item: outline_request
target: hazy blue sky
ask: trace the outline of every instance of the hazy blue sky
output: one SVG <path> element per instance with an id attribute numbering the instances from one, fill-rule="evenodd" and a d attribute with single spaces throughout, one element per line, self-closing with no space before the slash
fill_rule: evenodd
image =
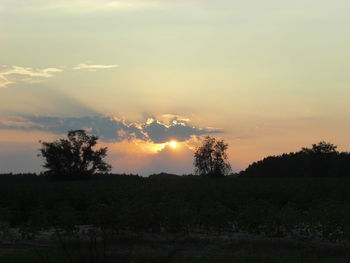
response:
<path id="1" fill-rule="evenodd" d="M 109 161 L 114 165 L 114 171 L 147 173 L 165 171 L 182 173 L 192 171 L 192 150 L 200 141 L 200 137 L 207 134 L 223 138 L 230 144 L 230 160 L 235 170 L 240 170 L 250 163 L 267 155 L 293 151 L 321 140 L 330 141 L 339 145 L 341 150 L 349 150 L 350 113 L 350 51 L 350 2 L 345 0 L 285 0 L 215 0 L 159 1 L 143 0 L 0 0 L 0 171 L 39 171 L 41 161 L 36 155 L 40 139 L 52 140 L 62 136 L 67 129 L 86 128 L 97 134 L 110 149 Z M 171 149 L 166 143 L 173 139 L 179 142 L 177 149 Z"/>

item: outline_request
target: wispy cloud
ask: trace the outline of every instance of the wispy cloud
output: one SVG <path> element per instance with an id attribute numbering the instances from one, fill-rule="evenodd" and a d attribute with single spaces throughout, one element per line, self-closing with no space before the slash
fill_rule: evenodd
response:
<path id="1" fill-rule="evenodd" d="M 208 134 L 222 133 L 222 130 L 212 129 L 207 129 L 195 127 L 184 121 L 179 122 L 174 120 L 169 125 L 150 117 L 145 123 L 128 123 L 124 120 L 103 116 L 73 117 L 56 117 L 34 116 L 23 116 L 19 118 L 6 119 L 0 120 L 0 129 L 9 129 L 32 130 L 46 131 L 57 134 L 65 134 L 68 130 L 83 129 L 92 134 L 98 135 L 104 142 L 117 142 L 125 140 L 131 140 L 135 139 L 152 142 L 158 144 L 164 143 L 171 140 L 184 141 L 191 139 L 192 136 L 198 136 Z"/>
<path id="2" fill-rule="evenodd" d="M 118 65 L 101 65 L 83 64 L 79 64 L 73 67 L 74 70 L 82 70 L 95 71 L 103 69 L 109 69 L 118 67 Z"/>
<path id="3" fill-rule="evenodd" d="M 165 4 L 171 3 L 171 1 L 162 0 L 59 0 L 61 1 L 53 0 L 30 0 L 22 1 L 6 0 L 2 0 L 0 4 L 0 11 L 7 10 L 12 11 L 11 8 L 16 8 L 16 10 L 25 11 L 35 12 L 46 11 L 56 11 L 60 12 L 76 14 L 76 13 L 80 14 L 102 12 L 106 12 L 120 10 L 122 11 L 127 10 L 141 10 L 161 7 Z"/>
<path id="4" fill-rule="evenodd" d="M 119 9 L 123 10 L 138 9 L 142 9 L 159 6 L 161 2 L 154 0 L 96 0 L 92 0 L 88 1 L 84 0 L 71 0 L 67 1 L 63 0 L 64 1 L 58 1 L 52 2 L 47 7 L 51 9 L 59 9 L 63 10 L 70 6 L 70 7 L 74 6 L 76 8 L 80 8 L 81 11 L 92 11 L 93 8 L 95 11 L 104 10 L 114 10 Z"/>
<path id="5" fill-rule="evenodd" d="M 24 81 L 28 82 L 41 80 L 44 79 L 53 77 L 56 73 L 62 72 L 64 70 L 57 68 L 53 68 L 35 69 L 30 67 L 12 66 L 6 66 L 4 65 L 2 70 L 0 70 L 0 88 L 3 88 L 18 81 Z"/>
<path id="6" fill-rule="evenodd" d="M 13 66 L 2 65 L 0 68 L 0 88 L 3 88 L 15 83 L 20 82 L 34 83 L 43 81 L 45 79 L 52 78 L 58 73 L 63 72 L 63 68 L 57 68 L 53 67 L 41 69 L 29 67 L 25 67 L 13 65 Z M 118 65 L 89 64 L 82 63 L 72 67 L 73 70 L 94 71 L 100 70 L 111 69 L 119 67 Z"/>

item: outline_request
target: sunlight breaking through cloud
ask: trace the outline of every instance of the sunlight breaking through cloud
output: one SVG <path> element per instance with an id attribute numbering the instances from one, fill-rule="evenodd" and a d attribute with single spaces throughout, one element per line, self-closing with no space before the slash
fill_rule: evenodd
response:
<path id="1" fill-rule="evenodd" d="M 189 140 L 193 136 L 222 133 L 222 130 L 214 129 L 206 129 L 195 127 L 184 121 L 179 121 L 173 120 L 171 123 L 167 124 L 152 118 L 143 123 L 128 123 L 124 120 L 102 116 L 74 117 L 56 117 L 34 116 L 20 116 L 22 117 L 11 118 L 0 120 L 0 129 L 9 129 L 30 130 L 47 131 L 56 134 L 65 134 L 68 130 L 83 129 L 92 134 L 99 136 L 103 142 L 119 142 L 125 140 L 131 140 L 135 139 L 145 141 L 149 141 L 158 144 L 168 143 L 170 141 L 176 141 L 181 142 Z"/>

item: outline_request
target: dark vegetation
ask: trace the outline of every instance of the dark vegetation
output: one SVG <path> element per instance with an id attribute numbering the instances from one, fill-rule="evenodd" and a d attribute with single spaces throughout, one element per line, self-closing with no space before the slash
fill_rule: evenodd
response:
<path id="1" fill-rule="evenodd" d="M 111 166 L 103 160 L 107 154 L 107 148 L 93 149 L 96 145 L 99 137 L 92 135 L 87 135 L 84 130 L 73 130 L 68 132 L 67 139 L 62 139 L 52 142 L 42 142 L 42 145 L 39 156 L 44 157 L 45 161 L 43 167 L 46 168 L 45 175 L 53 179 L 87 179 L 97 172 L 107 172 L 111 170 Z"/>
<path id="2" fill-rule="evenodd" d="M 3 239 L 15 228 L 22 240 L 35 240 L 46 231 L 52 233 L 65 258 L 71 257 L 76 259 L 68 262 L 90 262 L 90 258 L 95 258 L 93 262 L 113 262 L 114 257 L 122 257 L 124 252 L 129 255 L 137 247 L 145 248 L 144 255 L 138 250 L 144 258 L 152 256 L 147 244 L 137 245 L 140 240 L 148 239 L 151 245 L 159 237 L 173 237 L 164 242 L 173 242 L 172 246 L 184 238 L 217 236 L 230 238 L 243 233 L 264 238 L 290 238 L 297 241 L 346 243 L 350 238 L 350 178 L 275 178 L 271 179 L 257 178 L 237 178 L 227 177 L 219 179 L 193 176 L 160 178 L 145 178 L 129 175 L 105 175 L 86 181 L 72 181 L 50 182 L 41 177 L 33 177 L 29 180 L 24 176 L 0 176 L 0 217 L 1 225 L 0 234 Z M 202 238 L 191 240 L 199 247 L 208 243 Z M 161 249 L 157 249 L 154 256 L 165 257 Z M 224 253 L 235 251 L 233 246 Z M 123 249 L 115 255 L 113 251 Z M 124 250 L 122 245 L 129 244 Z M 131 237 L 133 241 L 124 241 Z"/>
<path id="3" fill-rule="evenodd" d="M 211 232 L 233 232 L 242 231 L 276 237 L 291 236 L 335 241 L 350 238 L 350 179 L 273 179 L 225 178 L 218 180 L 209 178 L 191 177 L 166 178 L 162 180 L 125 175 L 110 175 L 103 178 L 79 182 L 48 182 L 39 177 L 29 180 L 22 177 L 12 181 L 0 176 L 0 196 L 1 221 L 7 223 L 9 227 L 27 227 L 33 231 L 42 228 L 56 226 L 64 227 L 68 224 L 76 225 L 105 224 L 119 231 L 131 231 L 137 233 L 147 232 L 158 233 L 166 232 L 170 233 Z"/>
<path id="4" fill-rule="evenodd" d="M 207 136 L 203 141 L 201 146 L 197 147 L 194 154 L 194 159 L 195 173 L 199 175 L 205 176 L 216 177 L 221 177 L 227 175 L 231 171 L 231 167 L 228 161 L 228 153 L 227 155 L 228 145 L 223 140 L 219 140 L 213 137 Z"/>
<path id="5" fill-rule="evenodd" d="M 32 175 L 0 175 L 0 244 L 27 244 L 31 249 L 22 251 L 26 261 L 49 263 L 54 262 L 84 263 L 133 262 L 326 262 L 350 262 L 348 246 L 350 239 L 350 202 L 349 153 L 336 152 L 336 146 L 323 142 L 297 152 L 268 158 L 253 164 L 238 176 L 226 176 L 231 169 L 227 160 L 227 144 L 208 136 L 196 151 L 194 164 L 198 175 L 178 176 L 166 173 L 154 174 L 146 178 L 135 175 L 109 175 L 110 166 L 102 160 L 107 154 L 107 148 L 93 150 L 98 137 L 86 135 L 84 131 L 70 131 L 68 139 L 42 144 L 41 154 L 46 160 L 44 167 L 48 169 L 42 176 Z M 0 261 L 11 262 L 8 256 L 0 253 Z M 69 180 L 86 178 L 91 180 Z"/>
<path id="6" fill-rule="evenodd" d="M 271 156 L 252 164 L 244 171 L 240 173 L 241 176 L 258 177 L 350 177 L 350 152 L 337 152 L 337 146 L 325 142 L 321 142 L 317 144 L 313 144 L 311 148 L 302 148 L 300 151 L 287 154 L 283 154 L 278 156 Z"/>

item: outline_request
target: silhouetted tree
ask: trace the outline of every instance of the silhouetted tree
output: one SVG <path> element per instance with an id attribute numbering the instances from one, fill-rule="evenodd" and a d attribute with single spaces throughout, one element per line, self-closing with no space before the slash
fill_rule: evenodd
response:
<path id="1" fill-rule="evenodd" d="M 337 165 L 336 166 L 338 152 L 337 151 L 337 146 L 330 143 L 323 141 L 320 142 L 312 145 L 312 148 L 302 148 L 301 153 L 304 153 L 306 155 L 305 160 L 308 160 L 308 165 L 307 169 L 308 173 L 314 177 L 326 177 L 331 175 L 331 174 L 335 175 L 335 171 L 334 169 Z"/>
<path id="2" fill-rule="evenodd" d="M 322 141 L 309 148 L 303 147 L 300 151 L 287 154 L 286 153 L 278 156 L 271 156 L 267 157 L 262 160 L 252 163 L 246 170 L 241 172 L 240 174 L 246 176 L 273 177 L 350 177 L 350 152 L 338 152 L 336 145 Z"/>
<path id="3" fill-rule="evenodd" d="M 203 175 L 207 175 L 216 177 L 220 177 L 226 175 L 231 171 L 231 167 L 228 161 L 228 157 L 227 153 L 228 145 L 222 140 L 218 140 L 215 138 L 207 136 L 200 147 L 197 148 L 194 154 L 194 162 L 195 170 L 196 174 Z"/>
<path id="4" fill-rule="evenodd" d="M 39 155 L 45 158 L 44 168 L 49 169 L 44 173 L 47 175 L 56 177 L 75 178 L 87 178 L 96 172 L 107 172 L 111 170 L 111 166 L 103 160 L 107 154 L 107 147 L 94 150 L 93 148 L 97 143 L 98 137 L 93 135 L 87 135 L 84 130 L 73 130 L 68 132 L 67 139 L 60 139 L 53 142 L 42 142 L 42 147 Z"/>
<path id="5" fill-rule="evenodd" d="M 301 151 L 304 153 L 311 154 L 323 154 L 336 153 L 337 146 L 333 144 L 325 142 L 326 141 L 322 141 L 317 144 L 312 144 L 312 148 L 309 148 L 303 147 Z"/>

